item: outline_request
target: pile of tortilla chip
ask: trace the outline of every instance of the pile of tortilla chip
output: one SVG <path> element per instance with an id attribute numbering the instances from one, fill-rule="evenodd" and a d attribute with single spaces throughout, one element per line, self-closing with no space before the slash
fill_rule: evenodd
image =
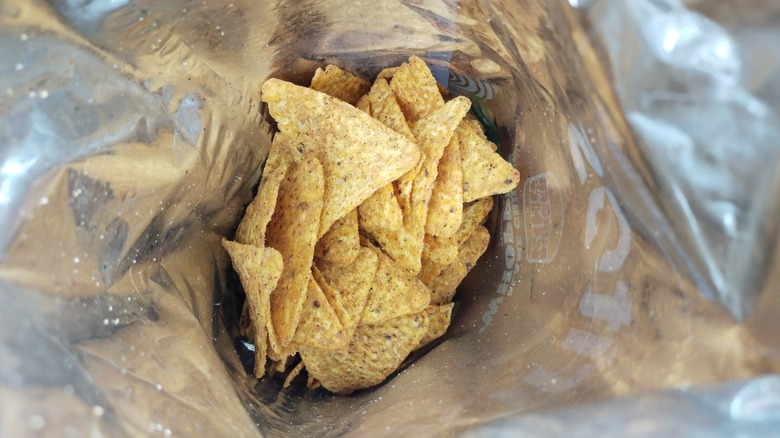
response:
<path id="1" fill-rule="evenodd" d="M 273 140 L 256 197 L 249 206 L 233 241 L 223 241 L 247 295 L 240 331 L 255 343 L 255 376 L 259 378 L 269 372 L 288 372 L 285 387 L 305 368 L 309 387 L 321 386 L 341 395 L 382 382 L 411 353 L 443 335 L 449 327 L 456 288 L 486 249 L 490 236 L 483 224 L 493 205 L 492 195 L 508 192 L 517 186 L 519 173 L 496 152 L 496 146 L 487 140 L 479 123 L 469 115 L 470 101 L 464 97 L 445 99 L 425 62 L 413 56 L 408 63 L 382 71 L 373 84 L 333 65 L 316 71 L 310 89 L 272 78 L 262 85 L 262 98 L 280 128 Z"/>

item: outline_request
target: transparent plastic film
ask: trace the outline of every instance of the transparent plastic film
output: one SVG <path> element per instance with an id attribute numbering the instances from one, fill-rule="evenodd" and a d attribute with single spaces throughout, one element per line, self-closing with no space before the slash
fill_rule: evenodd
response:
<path id="1" fill-rule="evenodd" d="M 601 55 L 609 45 L 593 46 L 592 29 L 580 27 L 581 14 L 609 17 L 596 9 L 575 9 L 566 3 L 534 1 L 265 1 L 197 2 L 177 1 L 0 2 L 0 43 L 5 61 L 0 68 L 0 258 L 0 413 L 1 435 L 212 436 L 410 435 L 487 434 L 516 431 L 552 436 L 569 422 L 593 419 L 596 435 L 644 421 L 642 405 L 668 415 L 660 426 L 678 424 L 698 399 L 713 401 L 699 411 L 694 430 L 749 421 L 753 432 L 777 428 L 776 402 L 768 396 L 777 386 L 776 377 L 780 364 L 777 346 L 765 334 L 777 314 L 777 294 L 766 286 L 778 272 L 769 261 L 737 301 L 762 304 L 743 326 L 709 290 L 706 250 L 688 245 L 689 224 L 706 221 L 698 215 L 682 221 L 675 215 L 680 193 L 688 200 L 697 188 L 674 191 L 680 184 L 657 171 L 658 160 L 625 100 L 625 88 Z M 489 248 L 459 289 L 453 322 L 445 337 L 379 386 L 344 397 L 296 384 L 282 391 L 279 375 L 258 381 L 252 376 L 253 346 L 238 332 L 244 292 L 219 239 L 232 235 L 256 189 L 275 127 L 260 99 L 260 85 L 272 76 L 307 85 L 316 68 L 331 63 L 368 78 L 413 56 L 424 58 L 439 83 L 453 95 L 465 95 L 502 155 L 521 172 L 519 188 L 497 199 L 487 225 L 492 237 Z M 768 200 L 736 208 L 765 222 L 774 208 Z M 770 260 L 772 244 L 766 236 L 755 257 Z"/>

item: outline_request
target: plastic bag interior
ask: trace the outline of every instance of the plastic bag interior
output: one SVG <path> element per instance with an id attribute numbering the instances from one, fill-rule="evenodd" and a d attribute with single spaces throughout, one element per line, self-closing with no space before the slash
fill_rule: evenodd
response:
<path id="1" fill-rule="evenodd" d="M 391 434 L 474 432 L 505 418 L 504 428 L 533 427 L 521 414 L 668 389 L 750 378 L 780 369 L 777 349 L 759 340 L 755 328 L 739 325 L 717 301 L 704 299 L 687 269 L 663 251 L 677 231 L 653 199 L 646 168 L 604 72 L 571 10 L 563 3 L 535 1 L 403 1 L 192 2 L 179 1 L 0 2 L 0 46 L 7 61 L 0 68 L 0 226 L 0 383 L 0 433 L 10 436 L 29 434 L 208 436 Z M 460 288 L 458 311 L 444 340 L 379 387 L 343 398 L 294 386 L 282 392 L 279 379 L 255 380 L 249 373 L 252 351 L 237 333 L 242 289 L 218 240 L 232 234 L 255 190 L 273 131 L 258 94 L 263 80 L 274 75 L 304 84 L 316 68 L 330 62 L 368 77 L 413 55 L 426 58 L 439 81 L 452 93 L 467 96 L 522 177 L 518 189 L 500 199 L 489 222 L 492 238 L 488 251 Z"/>

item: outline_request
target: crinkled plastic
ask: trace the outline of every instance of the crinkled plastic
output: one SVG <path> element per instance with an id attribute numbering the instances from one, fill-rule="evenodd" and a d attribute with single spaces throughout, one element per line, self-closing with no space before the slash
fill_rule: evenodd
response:
<path id="1" fill-rule="evenodd" d="M 721 433 L 769 434 L 780 427 L 777 374 L 780 367 L 780 346 L 775 338 L 780 295 L 771 286 L 780 273 L 773 258 L 777 234 L 777 149 L 774 135 L 777 103 L 750 94 L 774 88 L 743 84 L 736 47 L 722 64 L 708 62 L 713 42 L 731 41 L 720 27 L 671 3 L 654 0 L 576 5 L 528 0 L 486 1 L 165 1 L 2 1 L 0 8 L 0 222 L 0 435 L 184 436 L 485 434 L 569 435 L 572 428 L 603 436 L 641 436 L 666 432 L 696 436 Z M 490 248 L 459 291 L 460 308 L 444 340 L 381 386 L 346 397 L 296 387 L 280 392 L 281 381 L 251 377 L 251 347 L 237 334 L 242 290 L 218 241 L 233 232 L 256 187 L 273 130 L 258 96 L 261 82 L 272 75 L 304 83 L 316 67 L 331 62 L 369 76 L 412 55 L 423 56 L 450 92 L 466 95 L 523 178 L 517 190 L 501 198 L 489 223 L 493 237 Z M 665 52 L 657 29 L 676 29 L 689 37 Z"/>
<path id="2" fill-rule="evenodd" d="M 725 30 L 707 18 L 689 11 L 677 0 L 635 2 L 599 1 L 590 9 L 590 16 L 610 55 L 614 85 L 627 118 L 641 141 L 639 151 L 647 168 L 647 184 L 656 190 L 651 195 L 669 220 L 675 236 L 675 244 L 663 246 L 667 254 L 679 253 L 680 263 L 696 282 L 700 293 L 723 303 L 738 320 L 746 319 L 766 278 L 777 239 L 780 205 L 775 194 L 780 190 L 780 132 L 778 115 L 769 104 L 750 94 L 748 87 L 758 87 L 761 94 L 761 81 L 771 77 L 771 57 L 777 56 L 777 49 L 766 49 L 770 70 L 756 77 L 756 70 L 767 70 L 764 62 L 754 62 L 744 67 L 738 44 Z M 759 187 L 765 195 L 755 196 Z M 650 219 L 647 229 L 655 227 Z"/>

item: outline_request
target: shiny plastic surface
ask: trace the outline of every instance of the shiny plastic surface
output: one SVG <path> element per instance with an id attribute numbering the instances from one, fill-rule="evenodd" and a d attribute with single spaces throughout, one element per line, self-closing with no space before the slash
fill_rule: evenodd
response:
<path id="1" fill-rule="evenodd" d="M 690 243 L 688 225 L 708 222 L 709 209 L 683 220 L 674 215 L 681 199 L 699 203 L 696 184 L 676 191 L 680 174 L 660 172 L 650 141 L 636 142 L 622 109 L 636 128 L 646 115 L 625 104 L 632 92 L 591 45 L 590 37 L 579 25 L 580 13 L 564 3 L 533 1 L 384 1 L 214 2 L 165 1 L 19 2 L 0 0 L 0 10 L 0 192 L 0 338 L 0 436 L 47 435 L 215 436 L 466 433 L 475 435 L 521 429 L 533 434 L 544 420 L 562 430 L 573 421 L 590 422 L 596 432 L 627 426 L 625 435 L 641 436 L 647 412 L 667 413 L 666 426 L 688 419 L 685 390 L 653 395 L 655 391 L 748 379 L 780 370 L 780 348 L 761 334 L 778 315 L 778 291 L 762 285 L 779 275 L 769 262 L 741 289 L 711 289 L 712 277 L 699 261 L 722 254 Z M 218 241 L 233 232 L 256 186 L 272 132 L 259 99 L 259 84 L 271 75 L 304 83 L 316 67 L 331 62 L 368 76 L 413 54 L 424 57 L 451 93 L 468 95 L 501 144 L 501 151 L 522 173 L 519 189 L 501 198 L 489 223 L 493 236 L 491 247 L 460 290 L 460 308 L 444 341 L 378 388 L 345 398 L 295 387 L 281 393 L 278 379 L 256 380 L 248 374 L 249 347 L 239 338 L 240 286 Z M 761 432 L 778 427 L 775 376 L 713 390 L 718 404 L 685 430 L 696 431 L 746 420 Z M 769 258 L 777 235 L 771 207 L 756 200 L 737 211 L 769 227 L 754 256 Z M 750 324 L 739 325 L 717 298 L 736 297 Z M 722 180 L 712 170 L 707 193 L 718 194 Z M 581 12 L 608 21 L 596 4 Z M 637 409 L 614 410 L 612 403 L 640 403 Z M 599 49 L 625 63 L 607 43 Z M 711 400 L 706 389 L 689 397 Z M 750 303 L 765 303 L 752 316 Z"/>

